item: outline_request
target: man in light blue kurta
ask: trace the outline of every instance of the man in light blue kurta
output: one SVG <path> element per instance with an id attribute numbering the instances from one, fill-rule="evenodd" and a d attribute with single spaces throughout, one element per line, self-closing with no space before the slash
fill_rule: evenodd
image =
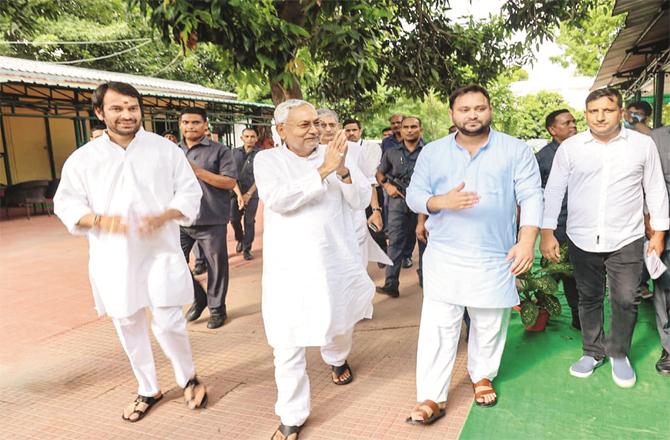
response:
<path id="1" fill-rule="evenodd" d="M 424 297 L 417 357 L 417 399 L 419 403 L 408 422 L 428 424 L 443 413 L 459 337 L 464 308 L 467 307 L 472 320 L 469 337 L 468 370 L 475 389 L 477 403 L 488 407 L 496 403 L 496 396 L 491 381 L 497 374 L 504 346 L 510 308 L 520 303 L 514 282 L 517 276 L 532 267 L 534 245 L 543 210 L 540 174 L 531 149 L 522 141 L 490 128 L 491 108 L 486 90 L 477 85 L 456 90 L 450 99 L 450 114 L 459 131 L 427 145 L 418 160 L 407 194 L 407 204 L 415 212 L 427 214 L 428 245 L 424 255 Z M 520 206 L 519 237 L 517 241 L 517 205 Z"/>

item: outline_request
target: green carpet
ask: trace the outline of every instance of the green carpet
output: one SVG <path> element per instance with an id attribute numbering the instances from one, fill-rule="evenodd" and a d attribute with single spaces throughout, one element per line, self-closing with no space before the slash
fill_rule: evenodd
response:
<path id="1" fill-rule="evenodd" d="M 545 332 L 533 333 L 524 331 L 518 312 L 513 312 L 504 355 L 498 377 L 495 382 L 499 397 L 498 405 L 491 408 L 472 407 L 461 434 L 461 439 L 647 439 L 670 439 L 670 378 L 659 375 L 654 368 L 661 351 L 652 303 L 646 300 L 640 305 L 630 358 L 637 375 L 637 383 L 633 389 L 622 389 L 616 386 L 611 377 L 611 364 L 607 362 L 586 379 L 573 378 L 569 373 L 569 366 L 581 356 L 581 337 L 579 332 L 570 328 L 570 312 L 562 295 L 563 312 L 561 318 L 550 320 Z"/>

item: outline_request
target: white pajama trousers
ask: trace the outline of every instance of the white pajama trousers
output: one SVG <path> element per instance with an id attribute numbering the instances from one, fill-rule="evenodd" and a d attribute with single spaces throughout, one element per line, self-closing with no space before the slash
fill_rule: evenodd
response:
<path id="1" fill-rule="evenodd" d="M 281 418 L 281 423 L 287 426 L 300 426 L 304 424 L 310 413 L 310 386 L 306 368 L 305 347 L 275 347 L 273 351 L 275 370 L 275 377 L 278 394 L 274 412 Z M 329 344 L 321 347 L 321 355 L 324 362 L 330 366 L 340 366 L 344 364 L 351 350 L 352 345 L 353 327 L 349 332 L 334 337 Z"/>
<path id="2" fill-rule="evenodd" d="M 418 402 L 429 400 L 436 402 L 443 402 L 447 400 L 449 386 L 457 351 L 465 307 L 424 298 L 420 326 L 418 343 L 416 381 Z M 497 375 L 505 344 L 510 315 L 510 308 L 477 308 L 467 307 L 471 320 L 468 344 L 468 372 L 473 384 L 484 378 L 493 380 Z"/>
<path id="3" fill-rule="evenodd" d="M 124 318 L 113 318 L 113 322 L 122 345 L 129 359 L 133 371 L 138 382 L 138 394 L 144 396 L 152 396 L 160 392 L 148 328 L 148 321 L 145 309 L 141 309 L 132 315 Z M 174 370 L 176 381 L 180 387 L 184 388 L 189 380 L 194 377 L 195 373 L 190 344 L 188 337 L 185 320 L 181 307 L 157 307 L 151 309 L 153 317 L 151 327 L 154 334 L 165 355 L 170 361 Z"/>

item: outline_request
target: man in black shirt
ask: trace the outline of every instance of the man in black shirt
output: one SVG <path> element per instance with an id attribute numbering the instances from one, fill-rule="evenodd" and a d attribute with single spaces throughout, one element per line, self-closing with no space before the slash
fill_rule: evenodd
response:
<path id="1" fill-rule="evenodd" d="M 179 145 L 186 154 L 202 188 L 203 194 L 198 216 L 192 226 L 180 228 L 181 246 L 187 261 L 191 250 L 196 241 L 200 246 L 208 266 L 207 294 L 199 283 L 193 278 L 195 296 L 193 304 L 187 313 L 186 318 L 190 322 L 198 319 L 206 306 L 210 309 L 210 318 L 206 327 L 212 329 L 221 327 L 227 318 L 225 302 L 229 278 L 229 272 L 226 237 L 227 227 L 230 210 L 230 191 L 236 184 L 237 172 L 232 153 L 229 148 L 206 137 L 206 131 L 208 127 L 206 110 L 192 106 L 182 110 L 180 117 L 180 126 L 182 134 L 182 141 Z"/>
<path id="2" fill-rule="evenodd" d="M 416 241 L 417 214 L 411 211 L 406 204 L 404 196 L 414 170 L 414 166 L 423 146 L 421 123 L 420 118 L 405 116 L 401 122 L 402 145 L 390 148 L 383 153 L 377 176 L 378 183 L 383 186 L 388 196 L 387 232 L 389 237 L 388 256 L 393 262 L 393 266 L 387 266 L 384 286 L 377 287 L 377 292 L 385 294 L 395 298 L 399 296 L 399 276 L 404 257 L 408 252 L 410 256 Z M 419 251 L 422 255 L 425 243 L 419 242 Z"/>
<path id="3" fill-rule="evenodd" d="M 560 109 L 550 113 L 546 118 L 545 123 L 545 127 L 551 135 L 553 140 L 539 151 L 536 155 L 536 159 L 538 163 L 541 177 L 542 187 L 545 187 L 549 177 L 554 157 L 561 143 L 566 139 L 577 133 L 575 119 L 567 109 Z M 578 309 L 578 295 L 575 278 L 571 275 L 561 275 L 555 277 L 557 281 L 562 280 L 565 297 L 572 313 L 572 326 L 579 331 L 581 327 Z M 567 192 L 564 198 L 559 216 L 555 235 L 560 244 L 567 243 L 566 225 L 567 219 Z"/>
<path id="4" fill-rule="evenodd" d="M 252 128 L 245 128 L 242 133 L 241 138 L 244 147 L 234 149 L 233 154 L 238 174 L 238 181 L 233 190 L 234 196 L 231 200 L 231 223 L 233 227 L 237 243 L 236 252 L 243 252 L 245 261 L 253 259 L 251 249 L 255 233 L 255 218 L 259 200 L 256 188 L 253 170 L 253 162 L 256 155 L 260 150 L 256 145 L 258 138 L 256 131 Z M 244 217 L 244 228 L 241 222 Z"/>

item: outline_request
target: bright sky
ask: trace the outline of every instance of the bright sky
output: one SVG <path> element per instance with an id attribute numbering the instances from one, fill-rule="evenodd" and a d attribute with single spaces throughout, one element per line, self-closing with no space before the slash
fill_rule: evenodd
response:
<path id="1" fill-rule="evenodd" d="M 558 81 L 564 80 L 572 75 L 572 69 L 564 69 L 560 65 L 552 63 L 549 58 L 553 56 L 561 54 L 561 50 L 557 45 L 552 42 L 545 42 L 540 46 L 540 50 L 535 53 L 536 59 L 534 65 L 523 66 L 529 74 L 529 82 L 541 81 L 547 84 L 554 84 Z M 451 18 L 458 19 L 458 17 L 473 15 L 477 19 L 482 19 L 487 17 L 491 14 L 496 14 L 500 9 L 505 0 L 451 0 L 450 5 L 452 9 L 449 14 Z"/>

